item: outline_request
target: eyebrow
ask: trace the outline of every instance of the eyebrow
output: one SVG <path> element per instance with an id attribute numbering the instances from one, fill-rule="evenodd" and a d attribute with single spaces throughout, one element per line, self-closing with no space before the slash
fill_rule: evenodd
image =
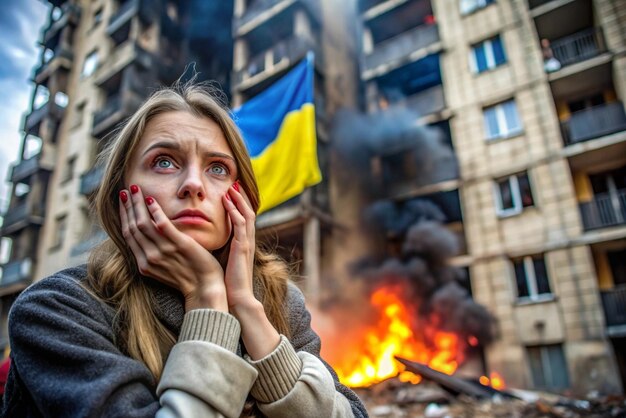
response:
<path id="1" fill-rule="evenodd" d="M 179 144 L 175 142 L 167 141 L 161 141 L 155 143 L 150 146 L 144 151 L 143 156 L 144 156 L 154 149 L 161 148 L 169 149 L 179 151 L 181 148 Z M 219 152 L 205 152 L 202 154 L 204 158 L 212 158 L 217 157 L 231 160 L 236 163 L 235 159 L 231 156 L 227 154 Z"/>

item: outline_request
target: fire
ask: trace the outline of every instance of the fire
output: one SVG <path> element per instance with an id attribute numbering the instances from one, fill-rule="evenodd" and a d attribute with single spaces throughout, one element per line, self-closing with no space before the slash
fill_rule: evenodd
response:
<path id="1" fill-rule="evenodd" d="M 434 369 L 447 374 L 454 374 L 462 358 L 462 351 L 459 338 L 456 334 L 435 329 L 422 329 L 420 334 L 415 333 L 411 325 L 414 324 L 416 310 L 400 298 L 404 293 L 401 287 L 381 287 L 372 294 L 370 300 L 371 306 L 376 310 L 378 317 L 376 324 L 368 327 L 358 333 L 358 338 L 351 338 L 351 347 L 338 346 L 342 353 L 332 353 L 329 358 L 342 383 L 352 387 L 362 387 L 371 385 L 391 377 L 398 376 L 401 381 L 416 383 L 421 382 L 421 377 L 404 370 L 404 366 L 395 360 L 396 356 L 427 364 Z M 429 343 L 425 340 L 424 335 L 430 336 Z"/>
<path id="2" fill-rule="evenodd" d="M 491 372 L 490 377 L 484 376 L 479 377 L 479 382 L 485 386 L 490 386 L 497 390 L 501 390 L 505 388 L 505 384 L 503 378 L 496 372 Z"/>

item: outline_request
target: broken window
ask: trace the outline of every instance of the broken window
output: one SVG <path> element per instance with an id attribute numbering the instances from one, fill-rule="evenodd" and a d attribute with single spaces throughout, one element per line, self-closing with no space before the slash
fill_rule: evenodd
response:
<path id="1" fill-rule="evenodd" d="M 549 280 L 545 263 L 545 259 L 543 255 L 535 255 L 513 260 L 514 266 L 518 299 L 529 299 L 534 300 L 552 296 Z"/>
<path id="2" fill-rule="evenodd" d="M 542 389 L 561 390 L 569 387 L 569 379 L 565 357 L 563 352 L 562 345 L 558 344 L 548 345 L 527 347 L 528 356 L 530 365 L 532 378 L 534 387 L 538 389 Z"/>
<path id="3" fill-rule="evenodd" d="M 498 216 L 502 217 L 514 215 L 522 212 L 523 208 L 527 207 L 534 206 L 534 202 L 528 174 L 525 172 L 496 180 L 496 206 Z"/>

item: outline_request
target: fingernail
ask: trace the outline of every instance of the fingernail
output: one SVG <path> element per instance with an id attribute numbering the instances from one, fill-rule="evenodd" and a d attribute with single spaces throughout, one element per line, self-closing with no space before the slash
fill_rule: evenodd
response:
<path id="1" fill-rule="evenodd" d="M 239 190 L 239 182 L 238 180 L 233 184 L 233 188 L 237 191 L 239 192 L 240 188 Z"/>
<path id="2" fill-rule="evenodd" d="M 225 196 L 228 201 L 232 201 L 232 200 L 229 194 L 227 192 Z"/>
<path id="3" fill-rule="evenodd" d="M 132 194 L 136 194 L 139 190 L 138 186 L 136 185 L 131 185 L 130 188 L 130 190 Z"/>
<path id="4" fill-rule="evenodd" d="M 120 194 L 120 198 L 124 204 L 125 203 L 126 203 L 128 199 L 128 195 L 127 195 L 126 191 L 120 191 L 119 196 Z"/>
<path id="5" fill-rule="evenodd" d="M 154 199 L 150 196 L 149 196 L 145 198 L 145 201 L 148 206 L 154 203 Z"/>

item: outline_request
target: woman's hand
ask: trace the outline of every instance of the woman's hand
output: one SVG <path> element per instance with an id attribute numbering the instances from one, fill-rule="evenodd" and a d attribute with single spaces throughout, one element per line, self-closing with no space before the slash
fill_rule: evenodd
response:
<path id="1" fill-rule="evenodd" d="M 140 273 L 180 290 L 185 299 L 185 309 L 211 308 L 227 312 L 228 308 L 223 269 L 213 255 L 190 237 L 178 230 L 164 213 L 158 203 L 151 197 L 144 197 L 138 186 L 132 184 L 129 192 L 123 189 L 120 193 L 120 214 L 122 233 L 136 259 Z"/>
<path id="2" fill-rule="evenodd" d="M 248 353 L 253 359 L 259 359 L 271 353 L 278 345 L 280 341 L 280 336 L 268 319 L 261 303 L 254 297 L 253 288 L 253 278 L 254 256 L 256 247 L 255 238 L 255 214 L 251 207 L 250 202 L 242 188 L 236 181 L 223 198 L 223 202 L 232 223 L 234 231 L 230 246 L 230 250 L 225 275 L 225 281 L 229 310 L 240 322 L 242 329 L 242 339 Z"/>
<path id="3" fill-rule="evenodd" d="M 227 212 L 233 227 L 233 233 L 229 251 L 228 262 L 225 273 L 225 282 L 229 309 L 233 310 L 237 307 L 252 303 L 256 300 L 253 293 L 253 277 L 254 257 L 256 245 L 255 240 L 255 214 L 245 193 L 236 181 L 222 198 L 222 202 Z"/>

